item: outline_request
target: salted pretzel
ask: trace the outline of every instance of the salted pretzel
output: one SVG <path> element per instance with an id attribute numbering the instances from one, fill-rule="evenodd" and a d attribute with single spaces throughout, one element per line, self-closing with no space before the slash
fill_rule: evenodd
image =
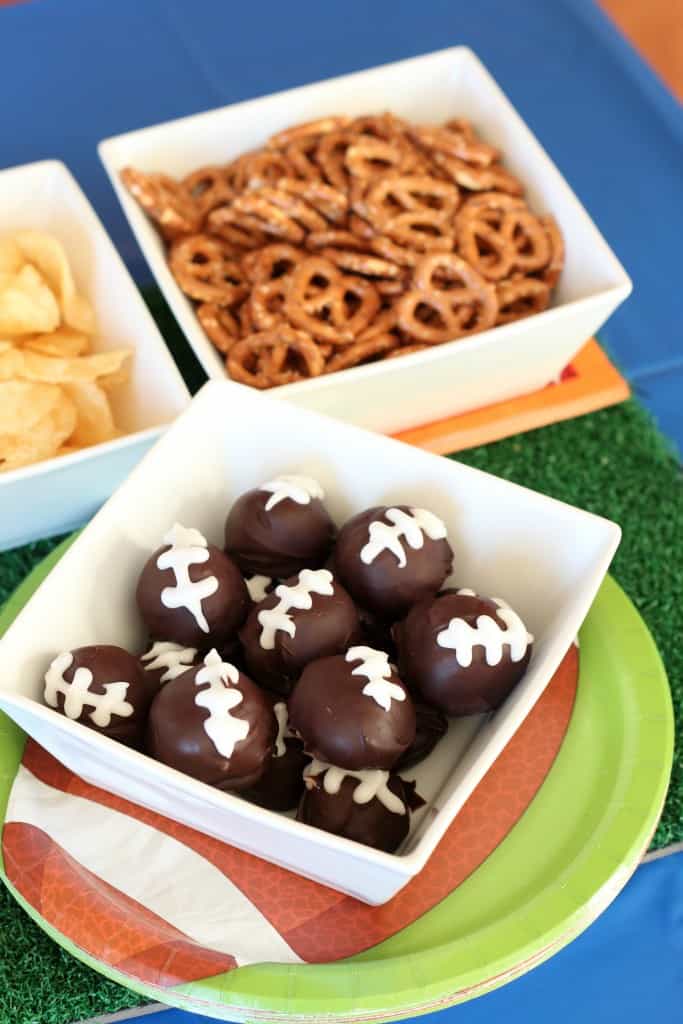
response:
<path id="1" fill-rule="evenodd" d="M 409 135 L 429 151 L 431 156 L 435 153 L 443 153 L 474 165 L 482 167 L 489 167 L 499 156 L 499 151 L 494 147 L 488 145 L 472 137 L 472 133 L 453 130 L 445 126 L 427 125 L 415 125 L 408 128 Z"/>
<path id="2" fill-rule="evenodd" d="M 345 271 L 375 278 L 402 279 L 402 267 L 392 262 L 368 253 L 331 247 L 320 250 L 320 255 Z"/>
<path id="3" fill-rule="evenodd" d="M 501 282 L 496 287 L 499 307 L 496 320 L 496 324 L 505 324 L 534 314 L 542 311 L 548 307 L 550 299 L 550 287 L 544 281 L 530 277 L 522 276 Z"/>
<path id="4" fill-rule="evenodd" d="M 400 147 L 392 142 L 386 141 L 368 136 L 360 136 L 347 147 L 345 155 L 345 165 L 350 174 L 365 181 L 373 179 L 382 174 L 399 171 L 405 162 L 405 156 Z"/>
<path id="5" fill-rule="evenodd" d="M 290 276 L 284 276 L 253 285 L 248 302 L 251 308 L 251 321 L 257 331 L 271 330 L 281 323 L 286 321 L 284 309 L 291 281 Z"/>
<path id="6" fill-rule="evenodd" d="M 199 304 L 196 312 L 200 323 L 205 332 L 216 348 L 222 353 L 226 354 L 240 337 L 241 331 L 239 322 L 230 310 L 215 303 L 206 303 Z"/>
<path id="7" fill-rule="evenodd" d="M 168 242 L 198 230 L 202 212 L 182 184 L 167 175 L 159 173 L 148 174 L 127 166 L 121 173 L 121 179 L 128 189 L 151 219 L 157 224 L 162 235 Z"/>
<path id="8" fill-rule="evenodd" d="M 384 232 L 398 245 L 420 252 L 429 250 L 452 251 L 454 243 L 454 232 L 451 222 L 440 211 L 424 207 L 406 211 L 391 218 L 384 224 Z"/>
<path id="9" fill-rule="evenodd" d="M 423 258 L 417 266 L 414 275 L 414 289 L 398 300 L 397 317 L 399 327 L 415 341 L 436 344 L 478 332 L 494 326 L 498 310 L 498 301 L 495 289 L 464 260 L 455 253 L 445 254 L 431 254 Z"/>
<path id="10" fill-rule="evenodd" d="M 296 125 L 271 136 L 266 144 L 269 149 L 281 149 L 302 138 L 315 137 L 336 132 L 350 124 L 351 118 L 347 116 L 330 116 Z"/>
<path id="11" fill-rule="evenodd" d="M 520 196 L 524 194 L 524 189 L 520 181 L 498 164 L 486 166 L 473 165 L 459 158 L 438 151 L 431 154 L 435 164 L 453 181 L 461 187 L 473 191 L 480 191 L 497 190 L 513 195 Z"/>
<path id="12" fill-rule="evenodd" d="M 285 243 L 273 243 L 245 253 L 242 258 L 242 268 L 247 279 L 254 284 L 264 283 L 291 273 L 295 266 L 307 255 L 305 251 Z"/>
<path id="13" fill-rule="evenodd" d="M 285 314 L 293 325 L 309 332 L 313 337 L 337 345 L 350 344 L 355 338 L 371 321 L 380 307 L 380 296 L 369 281 L 350 275 L 343 275 L 333 263 L 320 257 L 311 257 L 298 264 L 291 277 L 291 283 L 285 305 Z"/>
<path id="14" fill-rule="evenodd" d="M 260 389 L 265 389 L 320 375 L 325 367 L 324 359 L 317 345 L 308 334 L 283 324 L 272 330 L 253 333 L 235 343 L 228 352 L 226 365 L 230 378 Z"/>
<path id="15" fill-rule="evenodd" d="M 204 234 L 194 234 L 178 240 L 171 247 L 169 258 L 171 270 L 182 290 L 190 297 L 203 302 L 215 302 L 220 305 L 229 306 L 244 298 L 248 291 L 242 270 L 238 262 L 232 258 L 232 250 L 220 240 Z"/>
<path id="16" fill-rule="evenodd" d="M 539 277 L 552 289 L 556 286 L 563 268 L 565 259 L 565 251 L 564 242 L 558 225 L 553 215 L 545 215 L 538 218 L 545 229 L 550 246 L 550 255 L 548 263 L 543 269 Z"/>
<path id="17" fill-rule="evenodd" d="M 367 193 L 366 206 L 371 223 L 380 231 L 384 228 L 388 220 L 401 213 L 424 209 L 430 209 L 442 215 L 446 222 L 455 212 L 461 199 L 458 187 L 428 175 L 405 175 L 403 176 L 387 176 L 374 183 Z"/>
<path id="18" fill-rule="evenodd" d="M 357 341 L 350 345 L 336 351 L 325 365 L 325 374 L 349 368 L 371 360 L 381 355 L 385 357 L 393 349 L 397 348 L 398 342 L 397 338 L 389 333 L 377 335 L 370 339 L 363 341 Z"/>
<path id="19" fill-rule="evenodd" d="M 234 190 L 229 183 L 229 170 L 224 166 L 212 166 L 200 167 L 184 177 L 181 182 L 181 186 L 185 189 L 198 208 L 203 219 L 212 209 L 230 202 L 234 197 Z"/>

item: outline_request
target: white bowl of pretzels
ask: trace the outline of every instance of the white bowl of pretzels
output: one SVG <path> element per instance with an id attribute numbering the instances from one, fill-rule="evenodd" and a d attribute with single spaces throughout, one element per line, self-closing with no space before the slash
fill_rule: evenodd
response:
<path id="1" fill-rule="evenodd" d="M 538 389 L 558 377 L 573 356 L 631 291 L 631 281 L 564 179 L 472 51 L 458 47 L 203 113 L 106 140 L 99 147 L 101 158 L 158 284 L 207 374 L 261 389 L 275 388 L 280 397 L 381 432 L 396 432 Z"/>

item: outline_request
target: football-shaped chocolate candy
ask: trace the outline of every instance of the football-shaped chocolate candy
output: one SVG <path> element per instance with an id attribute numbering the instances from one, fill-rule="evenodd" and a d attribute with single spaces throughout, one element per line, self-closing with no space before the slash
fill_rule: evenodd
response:
<path id="1" fill-rule="evenodd" d="M 305 568 L 317 568 L 325 564 L 334 540 L 335 528 L 323 503 L 324 493 L 317 481 L 303 476 L 281 476 L 245 493 L 234 503 L 227 517 L 225 528 L 225 549 L 245 574 L 274 577 L 285 579 Z"/>
<path id="2" fill-rule="evenodd" d="M 352 772 L 314 761 L 304 772 L 306 788 L 297 813 L 298 820 L 329 832 L 387 852 L 395 851 L 408 834 L 410 821 L 407 794 L 403 782 L 399 776 L 385 771 L 371 770 Z"/>
<path id="3" fill-rule="evenodd" d="M 176 524 L 164 539 L 164 545 L 152 555 L 144 566 L 137 585 L 136 598 L 139 611 L 152 637 L 203 650 L 215 646 L 220 646 L 234 635 L 246 617 L 250 604 L 248 589 L 235 563 L 218 548 L 210 544 L 199 531 Z"/>
<path id="4" fill-rule="evenodd" d="M 304 670 L 289 700 L 290 727 L 303 739 L 306 751 L 318 760 L 351 770 L 370 768 L 389 770 L 415 739 L 415 714 L 412 700 L 384 652 L 358 646 L 349 649 L 346 654 L 321 659 L 310 664 Z"/>
<path id="5" fill-rule="evenodd" d="M 297 807 L 304 790 L 303 772 L 312 759 L 305 754 L 302 742 L 294 737 L 288 727 L 287 707 L 284 701 L 275 701 L 273 708 L 278 728 L 272 755 L 264 774 L 254 786 L 242 792 L 241 795 L 265 808 L 283 812 Z"/>
<path id="6" fill-rule="evenodd" d="M 393 627 L 401 671 L 406 680 L 420 695 L 423 700 L 453 717 L 492 711 L 499 707 L 524 674 L 530 659 L 533 640 L 519 616 L 503 600 L 482 597 L 467 589 L 449 589 L 430 600 L 426 600 L 413 607 L 404 620 Z"/>
<path id="7" fill-rule="evenodd" d="M 45 703 L 71 719 L 125 744 L 136 746 L 141 743 L 152 693 L 145 680 L 143 670 L 137 658 L 118 646 L 98 644 L 59 654 L 52 662 L 45 675 L 44 696 Z"/>
<path id="8" fill-rule="evenodd" d="M 327 569 L 306 569 L 277 586 L 275 591 L 253 607 L 240 634 L 248 671 L 259 683 L 286 696 L 307 664 L 319 658 L 343 652 L 360 638 L 360 627 L 357 609 L 346 591 Z"/>
<path id="9" fill-rule="evenodd" d="M 334 551 L 334 563 L 338 577 L 357 603 L 381 620 L 392 622 L 404 616 L 414 603 L 437 592 L 452 569 L 453 553 L 447 539 L 446 527 L 438 517 L 427 510 L 400 505 L 373 507 L 350 519 L 340 531 Z"/>
<path id="10" fill-rule="evenodd" d="M 223 790 L 239 790 L 254 785 L 267 769 L 278 729 L 270 700 L 262 690 L 230 663 L 222 661 L 217 651 L 211 650 L 202 662 L 163 686 L 150 707 L 145 748 L 152 757 L 197 779 Z"/>

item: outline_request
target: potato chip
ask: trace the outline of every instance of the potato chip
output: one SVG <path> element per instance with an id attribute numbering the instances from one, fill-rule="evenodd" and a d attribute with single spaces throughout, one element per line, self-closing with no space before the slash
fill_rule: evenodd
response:
<path id="1" fill-rule="evenodd" d="M 60 402 L 62 391 L 58 386 L 52 384 L 36 383 L 19 380 L 0 381 L 0 434 L 22 434 L 30 431 L 33 425 L 46 416 Z"/>
<path id="2" fill-rule="evenodd" d="M 27 263 L 17 274 L 0 274 L 0 335 L 10 336 L 40 333 L 44 333 L 54 330 L 60 324 L 60 311 L 55 297 L 38 271 Z"/>
<path id="3" fill-rule="evenodd" d="M 84 447 L 110 440 L 120 435 L 115 426 L 112 412 L 107 395 L 97 383 L 84 381 L 63 386 L 75 406 L 77 414 L 77 421 L 75 429 L 69 439 L 69 443 L 78 447 Z"/>
<path id="4" fill-rule="evenodd" d="M 48 396 L 44 393 L 38 393 L 45 385 L 30 383 L 28 387 L 30 391 L 23 390 L 23 401 L 30 404 L 32 409 L 40 408 L 46 397 L 57 398 L 49 406 L 43 416 L 33 420 L 28 429 L 0 432 L 0 472 L 8 471 L 41 460 L 52 457 L 73 432 L 77 419 L 76 406 L 61 389 L 55 388 L 52 396 Z M 16 401 L 18 394 L 14 394 L 12 401 Z M 8 385 L 0 385 L 0 390 Z"/>
<path id="5" fill-rule="evenodd" d="M 14 275 L 21 269 L 25 262 L 20 248 L 12 237 L 10 236 L 4 238 L 0 238 L 0 273 Z"/>
<path id="6" fill-rule="evenodd" d="M 0 379 L 18 378 L 33 381 L 40 381 L 57 384 L 80 381 L 92 381 L 118 372 L 130 356 L 129 350 L 114 350 L 81 357 L 69 358 L 53 357 L 16 347 L 0 354 Z"/>
<path id="7" fill-rule="evenodd" d="M 87 336 L 68 327 L 63 326 L 48 334 L 43 334 L 29 337 L 23 340 L 23 349 L 45 355 L 66 358 L 74 358 L 88 353 L 90 348 L 90 342 Z"/>
<path id="8" fill-rule="evenodd" d="M 26 260 L 35 265 L 47 281 L 58 300 L 63 319 L 68 326 L 87 334 L 93 333 L 95 329 L 95 320 L 94 313 L 89 303 L 81 296 L 77 294 L 74 279 L 63 247 L 57 239 L 44 233 L 33 231 L 24 231 L 16 234 L 14 240 Z"/>

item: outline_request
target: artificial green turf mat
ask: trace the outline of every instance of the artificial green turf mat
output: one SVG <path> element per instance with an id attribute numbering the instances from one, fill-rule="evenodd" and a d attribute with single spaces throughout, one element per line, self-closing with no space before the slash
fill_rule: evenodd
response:
<path id="1" fill-rule="evenodd" d="M 638 403 L 632 400 L 619 406 L 459 454 L 462 461 L 616 520 L 623 528 L 623 539 L 611 571 L 637 606 L 654 635 L 669 674 L 676 715 L 677 746 L 671 786 L 662 818 L 652 844 L 654 849 L 683 839 L 683 612 L 683 485 L 679 464 L 668 443 Z M 56 946 L 24 914 L 4 889 L 0 889 L 0 933 L 11 950 L 11 956 L 0 957 L 0 1024 L 66 1024 L 77 1019 L 138 1004 L 139 997 L 94 974 Z M 58 541 L 44 541 L 0 555 L 0 604 L 29 571 Z"/>

